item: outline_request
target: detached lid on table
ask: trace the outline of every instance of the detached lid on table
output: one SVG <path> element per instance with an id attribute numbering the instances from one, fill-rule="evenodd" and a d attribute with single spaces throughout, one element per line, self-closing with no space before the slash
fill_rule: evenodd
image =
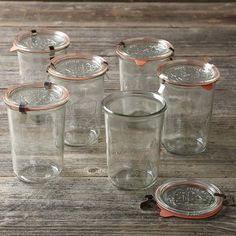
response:
<path id="1" fill-rule="evenodd" d="M 58 31 L 54 31 L 46 29 L 41 29 L 43 30 L 38 30 L 24 31 L 20 32 L 16 37 L 13 43 L 13 46 L 10 51 L 15 51 L 20 50 L 18 51 L 33 53 L 49 53 L 53 50 L 54 51 L 59 51 L 64 49 L 68 47 L 70 43 L 70 39 L 69 38 L 65 33 Z"/>
<path id="2" fill-rule="evenodd" d="M 17 110 L 21 112 L 25 113 L 29 111 L 34 111 L 49 110 L 54 109 L 63 105 L 69 100 L 69 94 L 66 88 L 62 86 L 54 84 L 47 82 L 43 83 L 39 82 L 38 83 L 28 84 L 24 84 L 12 87 L 6 90 L 3 99 L 7 106 L 14 110 Z"/>
<path id="3" fill-rule="evenodd" d="M 134 61 L 137 65 L 141 66 L 145 64 L 146 62 L 151 61 L 162 60 L 171 57 L 174 53 L 174 49 L 172 45 L 172 44 L 167 41 L 162 39 L 148 38 L 143 37 L 141 38 L 134 38 L 125 40 L 119 43 L 116 48 L 116 52 L 122 59 L 130 61 Z"/>
<path id="4" fill-rule="evenodd" d="M 223 200 L 221 191 L 214 185 L 210 183 L 203 182 L 199 180 L 193 179 L 190 180 L 186 179 L 180 179 L 176 180 L 170 180 L 158 187 L 155 194 L 156 202 L 160 210 L 160 215 L 164 217 L 169 217 L 174 216 L 182 218 L 197 219 L 202 219 L 210 217 L 214 215 L 220 211 L 223 206 Z"/>

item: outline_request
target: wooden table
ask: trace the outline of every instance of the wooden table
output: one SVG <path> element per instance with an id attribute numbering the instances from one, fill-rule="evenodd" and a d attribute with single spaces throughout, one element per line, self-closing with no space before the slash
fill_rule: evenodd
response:
<path id="1" fill-rule="evenodd" d="M 152 188 L 145 191 L 128 192 L 117 190 L 107 179 L 104 125 L 97 145 L 90 148 L 77 148 L 65 147 L 65 167 L 59 179 L 55 182 L 43 185 L 30 185 L 20 182 L 13 174 L 10 150 L 10 143 L 6 109 L 1 107 L 0 123 L 0 235 L 158 235 L 236 235 L 236 206 L 225 207 L 218 215 L 206 220 L 189 220 L 173 218 L 161 218 L 156 210 L 144 212 L 139 208 L 139 204 L 143 199 L 146 193 L 152 194 L 157 186 L 165 180 L 169 178 L 192 177 L 203 178 L 217 185 L 224 193 L 236 196 L 236 62 L 236 3 L 229 2 L 207 3 L 111 3 L 47 2 L 20 2 L 2 1 L 0 5 L 0 63 L 1 95 L 7 86 L 19 83 L 17 56 L 9 52 L 13 39 L 19 30 L 46 27 L 66 32 L 71 38 L 71 44 L 70 51 L 92 52 L 106 58 L 110 65 L 109 80 L 105 84 L 105 89 L 108 94 L 119 88 L 118 60 L 114 51 L 115 44 L 126 38 L 138 36 L 152 36 L 166 39 L 174 44 L 177 58 L 182 57 L 202 59 L 207 59 L 219 67 L 221 74 L 221 78 L 216 89 L 210 135 L 209 146 L 205 153 L 193 156 L 175 156 L 162 149 L 161 153 L 160 176 L 157 184 Z"/>

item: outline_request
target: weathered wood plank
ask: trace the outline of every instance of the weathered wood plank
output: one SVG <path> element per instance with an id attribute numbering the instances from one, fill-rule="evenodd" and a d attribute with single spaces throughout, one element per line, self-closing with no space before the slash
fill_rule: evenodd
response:
<path id="1" fill-rule="evenodd" d="M 236 19 L 236 7 L 235 3 L 215 3 L 156 3 L 115 3 L 111 4 L 103 3 L 91 3 L 55 2 L 48 2 L 46 3 L 41 1 L 33 2 L 14 2 L 4 1 L 0 3 L 2 11 L 0 18 L 0 26 L 58 26 L 91 27 L 112 27 L 123 26 L 121 27 L 131 26 L 136 28 L 141 26 L 150 27 L 160 27 L 158 26 L 173 27 L 200 26 L 202 27 L 230 25 L 234 27 Z"/>
<path id="2" fill-rule="evenodd" d="M 155 187 L 167 179 L 159 179 L 157 185 L 147 191 L 125 192 L 118 190 L 110 184 L 106 178 L 61 178 L 57 181 L 44 185 L 27 185 L 20 182 L 13 178 L 0 178 L 0 186 L 3 194 L 0 195 L 0 199 L 1 203 L 0 208 L 1 215 L 0 222 L 0 232 L 13 235 L 17 232 L 20 235 L 76 235 L 154 235 L 158 234 L 165 235 L 212 235 L 216 232 L 222 235 L 234 235 L 236 231 L 235 219 L 236 207 L 226 207 L 216 216 L 207 220 L 188 220 L 173 218 L 162 218 L 158 215 L 158 211 L 149 211 L 145 212 L 139 209 L 139 204 L 143 199 L 146 193 L 153 194 Z M 224 193 L 236 196 L 236 182 L 234 178 L 222 179 L 223 178 L 207 179 L 217 185 Z"/>

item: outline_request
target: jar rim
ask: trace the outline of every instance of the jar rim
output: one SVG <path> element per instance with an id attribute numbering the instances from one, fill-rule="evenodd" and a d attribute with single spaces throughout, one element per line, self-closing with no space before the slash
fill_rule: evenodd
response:
<path id="1" fill-rule="evenodd" d="M 105 59 L 99 56 L 90 54 L 88 53 L 71 53 L 69 54 L 59 55 L 50 60 L 50 64 L 47 71 L 49 74 L 59 79 L 65 80 L 76 81 L 87 80 L 96 78 L 99 76 L 103 75 L 108 69 L 108 64 Z M 99 65 L 100 68 L 94 73 L 90 75 L 86 76 L 73 77 L 67 76 L 57 71 L 56 66 L 59 62 L 70 60 L 70 59 L 87 60 L 93 61 L 94 62 Z"/>
<path id="2" fill-rule="evenodd" d="M 125 60 L 132 61 L 139 61 L 139 60 L 147 62 L 150 61 L 156 61 L 165 59 L 173 55 L 174 53 L 174 48 L 172 44 L 166 40 L 162 39 L 158 39 L 151 37 L 136 37 L 138 38 L 134 38 L 126 39 L 117 44 L 116 49 L 116 54 L 120 57 Z M 124 51 L 124 47 L 127 45 L 131 45 L 136 43 L 144 44 L 153 43 L 160 44 L 167 48 L 168 49 L 167 52 L 161 54 L 154 57 L 141 57 L 143 58 L 138 57 L 134 57 L 130 55 Z"/>
<path id="3" fill-rule="evenodd" d="M 207 62 L 193 59 L 180 59 L 176 60 L 163 63 L 157 67 L 157 75 L 162 81 L 178 86 L 183 86 L 187 87 L 200 86 L 211 84 L 215 82 L 219 79 L 220 75 L 220 73 L 217 67 L 214 65 Z M 203 68 L 205 67 L 211 70 L 213 74 L 210 79 L 206 80 L 202 82 L 194 83 L 186 83 L 180 80 L 173 80 L 166 75 L 165 76 L 165 71 L 171 68 L 172 68 L 183 65 L 184 66 L 202 67 Z"/>
<path id="4" fill-rule="evenodd" d="M 102 104 L 103 110 L 107 113 L 111 115 L 127 118 L 131 118 L 136 120 L 139 119 L 143 119 L 149 117 L 154 117 L 159 115 L 163 113 L 167 108 L 166 102 L 165 101 L 163 97 L 157 93 L 140 91 L 136 90 L 138 91 L 132 90 L 134 91 L 118 91 L 111 94 L 106 97 L 102 100 Z M 155 100 L 161 103 L 162 105 L 162 107 L 158 110 L 152 113 L 143 115 L 136 115 L 134 116 L 112 111 L 113 110 L 109 108 L 108 105 L 115 100 L 124 97 L 128 97 L 130 96 L 141 96 L 145 97 L 149 99 Z"/>
<path id="5" fill-rule="evenodd" d="M 28 53 L 38 53 L 40 54 L 49 53 L 51 52 L 50 48 L 46 50 L 40 50 L 36 49 L 28 48 L 22 45 L 20 42 L 24 39 L 32 36 L 35 31 L 37 34 L 46 35 L 53 35 L 58 36 L 64 39 L 64 40 L 63 44 L 59 46 L 55 46 L 53 49 L 53 51 L 58 51 L 62 50 L 66 48 L 70 45 L 70 39 L 68 35 L 63 32 L 46 29 L 41 29 L 39 30 L 30 30 L 26 31 L 26 30 L 19 32 L 19 33 L 15 38 L 13 44 L 13 48 L 12 46 L 11 51 L 18 51 Z"/>
<path id="6" fill-rule="evenodd" d="M 45 88 L 45 83 L 41 82 L 34 82 L 36 83 L 23 84 L 12 86 L 5 90 L 4 94 L 3 99 L 6 105 L 13 110 L 18 110 L 19 112 L 19 108 L 20 104 L 14 101 L 12 98 L 13 93 L 14 93 L 20 90 L 34 88 Z M 30 106 L 27 105 L 25 108 L 25 111 L 40 111 L 51 110 L 59 107 L 67 103 L 69 99 L 69 94 L 68 90 L 64 87 L 63 86 L 52 83 L 51 84 L 49 81 L 50 87 L 49 89 L 53 89 L 61 92 L 61 98 L 57 101 L 53 103 L 38 107 Z"/>

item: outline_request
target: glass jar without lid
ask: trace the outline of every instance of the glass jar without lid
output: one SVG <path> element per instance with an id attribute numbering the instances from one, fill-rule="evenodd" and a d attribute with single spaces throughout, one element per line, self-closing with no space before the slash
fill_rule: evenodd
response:
<path id="1" fill-rule="evenodd" d="M 65 105 L 69 98 L 68 92 L 64 87 L 49 83 L 44 84 L 39 82 L 40 83 L 24 84 L 10 88 L 5 92 L 4 99 L 7 106 L 9 124 L 10 130 L 13 164 L 13 170 L 19 179 L 31 183 L 38 183 L 45 182 L 50 179 L 56 177 L 61 172 L 63 164 L 64 141 Z"/>
<path id="2" fill-rule="evenodd" d="M 58 31 L 53 31 L 46 29 L 38 30 L 24 31 L 20 32 L 16 37 L 13 43 L 13 48 L 12 46 L 11 51 L 17 51 L 18 58 L 19 64 L 19 69 L 21 78 L 21 82 L 27 83 L 31 82 L 40 81 L 46 81 L 46 71 L 49 64 L 49 59 L 57 55 L 65 54 L 66 50 L 70 43 L 69 37 L 65 33 Z"/>
<path id="3" fill-rule="evenodd" d="M 157 73 L 162 84 L 161 85 L 159 91 L 167 102 L 168 110 L 167 110 L 164 122 L 162 142 L 167 151 L 177 154 L 184 155 L 189 155 L 199 153 L 205 150 L 208 140 L 208 133 L 212 110 L 214 90 L 215 90 L 215 83 L 219 77 L 219 71 L 214 65 L 196 60 L 178 60 L 166 63 L 160 66 Z"/>
<path id="4" fill-rule="evenodd" d="M 165 102 L 163 98 L 155 93 L 139 91 L 128 91 L 124 92 L 117 92 L 110 95 L 103 100 L 103 108 L 105 112 L 106 139 L 107 149 L 107 154 L 108 176 L 112 183 L 119 188 L 129 190 L 148 188 L 156 182 L 158 176 L 158 172 L 160 151 L 160 143 L 164 112 L 165 112 L 166 108 Z"/>
<path id="5" fill-rule="evenodd" d="M 116 52 L 119 57 L 120 77 L 120 86 L 122 91 L 133 90 L 137 90 L 150 91 L 157 92 L 159 85 L 159 81 L 156 77 L 156 69 L 158 65 L 164 61 L 170 60 L 174 53 L 174 48 L 168 41 L 159 39 L 151 38 L 134 38 L 132 39 L 128 39 L 121 42 L 117 45 Z"/>
<path id="6" fill-rule="evenodd" d="M 70 91 L 70 101 L 67 106 L 66 116 L 65 139 L 65 144 L 72 146 L 85 146 L 95 144 L 97 141 L 100 133 L 101 111 L 101 104 L 104 94 L 104 76 L 108 68 L 107 62 L 101 57 L 88 54 L 83 54 L 70 54 L 58 56 L 51 60 L 51 64 L 48 70 L 50 81 L 63 85 Z"/>

